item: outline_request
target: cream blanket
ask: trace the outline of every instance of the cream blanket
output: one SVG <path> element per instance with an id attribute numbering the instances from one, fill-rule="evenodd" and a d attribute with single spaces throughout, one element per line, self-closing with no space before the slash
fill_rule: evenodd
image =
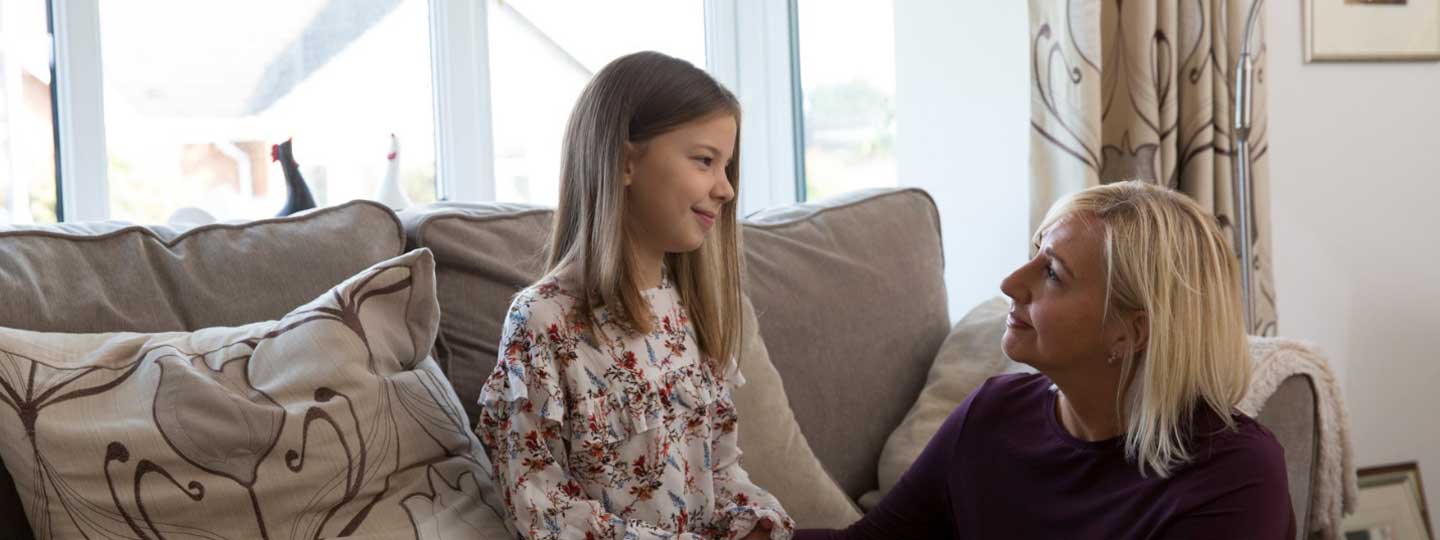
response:
<path id="1" fill-rule="evenodd" d="M 1319 422 L 1316 428 L 1319 437 L 1318 468 L 1312 491 L 1310 529 L 1328 540 L 1341 538 L 1341 515 L 1353 512 L 1358 498 L 1358 491 L 1353 449 L 1349 432 L 1349 422 L 1339 386 L 1325 357 L 1308 344 L 1292 340 L 1279 338 L 1250 337 L 1250 345 L 1253 368 L 1249 391 L 1237 407 L 1252 418 L 1258 416 L 1261 408 L 1284 380 L 1293 375 L 1308 375 L 1314 383 Z"/>

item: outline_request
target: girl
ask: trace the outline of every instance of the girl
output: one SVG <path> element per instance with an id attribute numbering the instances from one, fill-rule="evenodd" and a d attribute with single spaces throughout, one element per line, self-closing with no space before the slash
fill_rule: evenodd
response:
<path id="1" fill-rule="evenodd" d="M 740 298 L 736 216 L 738 100 L 711 77 L 684 61 L 645 51 L 615 60 L 596 75 L 576 103 L 565 134 L 561 184 L 545 277 L 515 297 L 502 333 L 498 363 L 482 392 L 478 430 L 503 496 L 509 526 L 523 539 L 789 539 L 794 525 L 774 497 L 752 483 L 738 462 L 736 416 L 730 389 L 744 383 L 736 364 Z"/>

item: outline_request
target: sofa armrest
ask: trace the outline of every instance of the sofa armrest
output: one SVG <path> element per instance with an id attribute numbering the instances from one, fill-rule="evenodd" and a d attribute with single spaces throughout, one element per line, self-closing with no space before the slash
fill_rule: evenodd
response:
<path id="1" fill-rule="evenodd" d="M 1318 421 L 1318 411 L 1313 381 L 1307 375 L 1293 375 L 1282 382 L 1260 410 L 1258 421 L 1274 434 L 1284 449 L 1291 499 L 1295 514 L 1298 538 L 1302 540 L 1309 536 L 1310 508 L 1318 456 L 1319 434 L 1316 428 Z"/>

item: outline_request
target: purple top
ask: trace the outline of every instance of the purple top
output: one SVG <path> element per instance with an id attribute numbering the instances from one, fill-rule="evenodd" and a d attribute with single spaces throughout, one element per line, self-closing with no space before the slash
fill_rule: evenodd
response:
<path id="1" fill-rule="evenodd" d="M 1056 417 L 1056 393 L 1049 378 L 1036 373 L 992 377 L 952 413 L 921 455 L 874 510 L 844 531 L 808 530 L 798 532 L 795 540 L 1010 539 L 1041 538 L 1209 539 L 1228 538 L 1291 540 L 1297 536 L 1288 488 L 1284 451 L 1271 432 L 1250 418 L 1236 413 L 1237 431 L 1226 431 L 1220 418 L 1201 406 L 1189 448 L 1194 461 L 1174 471 L 1170 479 L 1140 475 L 1137 466 L 1125 460 L 1122 437 L 1089 443 L 1073 437 Z"/>

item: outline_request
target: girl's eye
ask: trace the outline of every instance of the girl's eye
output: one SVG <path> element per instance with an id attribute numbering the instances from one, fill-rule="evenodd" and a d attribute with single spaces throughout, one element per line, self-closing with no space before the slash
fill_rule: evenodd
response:
<path id="1" fill-rule="evenodd" d="M 1047 265 L 1045 268 L 1046 278 L 1053 281 L 1058 281 L 1058 274 L 1054 271 L 1053 267 Z"/>
<path id="2" fill-rule="evenodd" d="M 707 167 L 711 166 L 714 160 L 710 157 L 706 156 L 696 156 L 692 158 Z"/>

